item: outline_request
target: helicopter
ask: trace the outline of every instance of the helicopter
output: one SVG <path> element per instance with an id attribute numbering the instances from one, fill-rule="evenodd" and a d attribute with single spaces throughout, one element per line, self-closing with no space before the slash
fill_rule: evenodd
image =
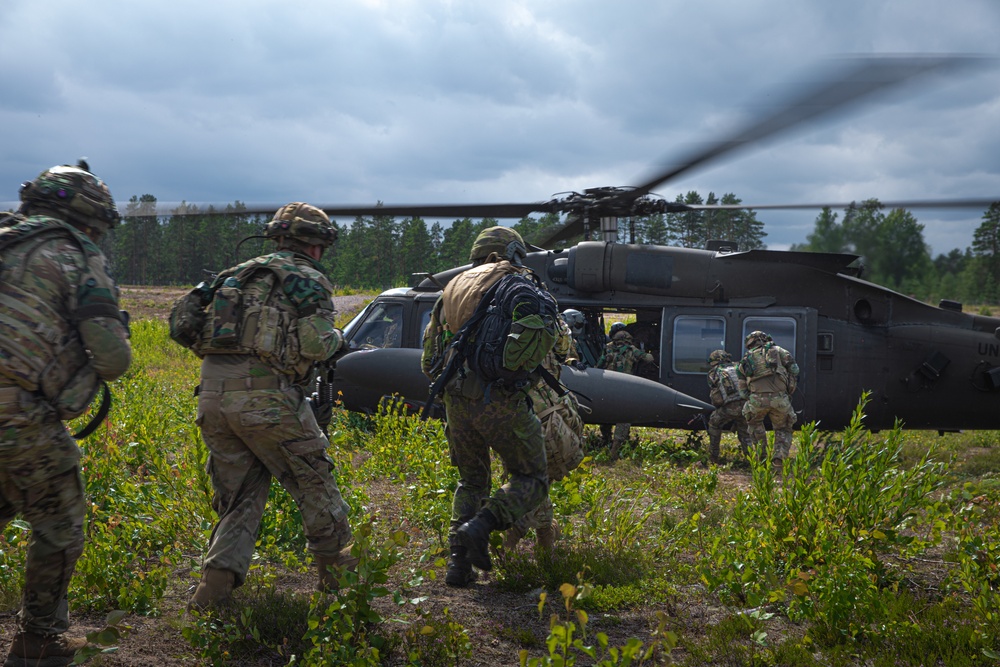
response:
<path id="1" fill-rule="evenodd" d="M 841 71 L 721 140 L 698 149 L 632 187 L 597 187 L 529 203 L 345 206 L 320 206 L 331 216 L 475 217 L 517 220 L 534 213 L 555 213 L 566 219 L 530 248 L 523 263 L 540 278 L 561 308 L 583 312 L 586 323 L 577 345 L 591 356 L 586 368 L 566 367 L 560 379 L 579 396 L 585 422 L 600 424 L 622 422 L 655 427 L 700 428 L 699 416 L 711 411 L 706 381 L 709 353 L 721 348 L 741 358 L 747 333 L 761 329 L 794 355 L 800 368 L 798 388 L 792 398 L 799 424 L 816 421 L 824 431 L 845 428 L 862 394 L 869 393 L 865 425 L 873 430 L 902 427 L 945 431 L 1000 428 L 1000 318 L 965 313 L 951 300 L 933 306 L 862 279 L 856 255 L 741 249 L 722 239 L 703 249 L 618 242 L 619 220 L 641 216 L 697 210 L 845 208 L 845 204 L 691 205 L 663 200 L 652 191 L 673 179 L 759 141 L 927 73 L 949 73 L 980 60 L 969 56 L 897 56 L 856 58 Z M 336 396 L 347 409 L 372 412 L 389 397 L 417 410 L 428 400 L 428 380 L 420 371 L 421 338 L 433 305 L 446 284 L 471 264 L 424 276 L 412 287 L 383 291 L 344 328 L 346 352 L 337 358 L 317 391 L 329 402 Z M 593 368 L 610 319 L 626 319 L 635 344 L 652 354 L 655 362 L 636 377 Z M 884 202 L 889 208 L 988 208 L 998 197 L 965 200 Z M 582 236 L 583 240 L 566 248 L 559 245 Z"/>

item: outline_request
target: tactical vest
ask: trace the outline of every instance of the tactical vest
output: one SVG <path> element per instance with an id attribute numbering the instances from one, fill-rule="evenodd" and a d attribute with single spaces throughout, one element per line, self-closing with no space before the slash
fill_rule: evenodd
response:
<path id="1" fill-rule="evenodd" d="M 276 372 L 300 379 L 305 377 L 316 359 L 302 354 L 299 338 L 299 326 L 307 326 L 310 317 L 332 317 L 332 285 L 320 271 L 311 271 L 295 264 L 290 253 L 281 251 L 250 260 L 219 274 L 212 285 L 213 294 L 200 340 L 191 348 L 200 356 L 219 354 L 251 354 L 257 356 Z"/>
<path id="2" fill-rule="evenodd" d="M 71 419 L 84 413 L 101 386 L 79 335 L 71 323 L 94 317 L 121 318 L 118 309 L 107 303 L 81 304 L 74 313 L 59 312 L 54 305 L 17 286 L 25 270 L 24 266 L 7 266 L 0 261 L 0 373 L 28 392 L 39 394 L 54 407 L 60 419 Z M 12 216 L 0 222 L 0 254 L 16 246 L 27 256 L 44 243 L 56 239 L 68 240 L 77 246 L 88 263 L 82 277 L 85 282 L 87 274 L 103 273 L 105 260 L 98 247 L 88 238 L 56 219 L 42 216 L 29 218 Z"/>
<path id="3" fill-rule="evenodd" d="M 792 390 L 789 373 L 781 361 L 779 349 L 772 342 L 748 351 L 741 363 L 741 369 L 751 392 L 783 392 Z"/>

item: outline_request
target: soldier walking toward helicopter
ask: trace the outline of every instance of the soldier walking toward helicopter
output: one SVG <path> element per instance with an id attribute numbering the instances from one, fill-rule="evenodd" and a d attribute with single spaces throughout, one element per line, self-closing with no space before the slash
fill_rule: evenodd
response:
<path id="1" fill-rule="evenodd" d="M 762 458 L 766 456 L 767 444 L 764 419 L 769 416 L 775 433 L 772 459 L 774 463 L 779 463 L 789 455 L 792 438 L 792 428 L 797 419 L 789 398 L 796 390 L 799 368 L 791 353 L 774 343 L 770 335 L 760 331 L 753 331 L 744 339 L 747 351 L 738 367 L 739 387 L 741 394 L 747 398 L 743 411 L 752 438 L 757 450 L 756 455 Z"/>

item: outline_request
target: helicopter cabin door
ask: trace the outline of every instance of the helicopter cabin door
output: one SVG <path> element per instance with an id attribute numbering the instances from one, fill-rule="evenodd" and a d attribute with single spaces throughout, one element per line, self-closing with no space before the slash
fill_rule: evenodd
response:
<path id="1" fill-rule="evenodd" d="M 812 308 L 698 307 L 669 306 L 664 308 L 661 328 L 662 338 L 660 350 L 660 382 L 666 385 L 697 398 L 708 400 L 707 372 L 709 368 L 708 357 L 713 350 L 724 349 L 737 361 L 745 354 L 744 339 L 751 331 L 760 330 L 770 334 L 776 343 L 792 352 L 800 368 L 798 388 L 792 399 L 799 425 L 815 418 L 815 391 L 817 355 L 817 311 Z"/>

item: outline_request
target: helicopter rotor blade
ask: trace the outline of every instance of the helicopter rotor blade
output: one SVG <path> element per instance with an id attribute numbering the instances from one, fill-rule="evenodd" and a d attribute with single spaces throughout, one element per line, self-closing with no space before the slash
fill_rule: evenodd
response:
<path id="1" fill-rule="evenodd" d="M 647 194 L 657 187 L 697 167 L 703 166 L 723 156 L 801 124 L 846 107 L 878 92 L 884 92 L 913 78 L 927 73 L 948 71 L 986 62 L 984 57 L 956 55 L 903 55 L 893 56 L 852 57 L 845 59 L 845 64 L 804 92 L 792 97 L 774 112 L 747 125 L 723 140 L 706 145 L 677 161 L 628 192 L 621 194 L 620 198 L 636 198 Z"/>
<path id="2" fill-rule="evenodd" d="M 984 198 L 929 200 L 877 201 L 882 208 L 889 209 L 959 209 L 963 208 L 988 209 L 991 205 L 1000 201 L 1000 197 L 990 199 Z M 864 204 L 864 201 L 855 201 L 850 203 L 807 203 L 785 204 L 741 204 L 721 205 L 717 204 L 703 205 L 694 204 L 686 205 L 690 210 L 739 210 L 743 209 L 756 210 L 817 210 L 825 208 L 834 209 L 843 209 Z"/>
<path id="3" fill-rule="evenodd" d="M 393 217 L 466 218 L 522 218 L 532 213 L 558 210 L 553 202 L 479 204 L 460 204 L 366 205 L 339 205 L 315 204 L 331 217 L 385 216 Z M 286 204 L 255 204 L 236 207 L 229 206 L 221 209 L 214 205 L 185 202 L 157 202 L 154 214 L 144 211 L 134 215 L 203 215 L 211 213 L 254 215 L 271 215 Z M 130 215 L 126 205 L 121 208 L 123 215 Z"/>

